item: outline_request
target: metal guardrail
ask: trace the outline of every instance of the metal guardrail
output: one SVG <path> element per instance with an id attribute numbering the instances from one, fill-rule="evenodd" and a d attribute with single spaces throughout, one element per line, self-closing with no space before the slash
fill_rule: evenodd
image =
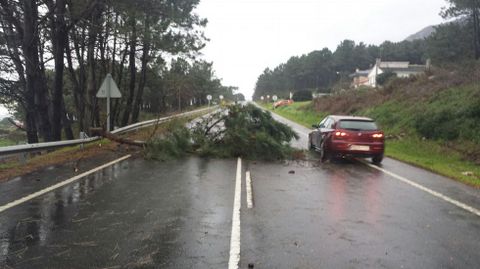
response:
<path id="1" fill-rule="evenodd" d="M 0 147 L 0 155 L 8 155 L 26 152 L 30 152 L 58 148 L 83 144 L 92 142 L 101 139 L 99 136 L 90 138 L 71 140 L 52 142 L 48 142 L 32 144 L 19 145 L 13 146 Z M 179 114 L 147 121 L 137 123 L 117 129 L 111 132 L 113 134 L 119 134 L 143 128 L 152 126 L 156 124 L 168 121 L 173 119 L 187 116 L 191 115 L 205 111 L 215 109 L 215 105 L 214 107 L 210 107 L 187 112 Z"/>

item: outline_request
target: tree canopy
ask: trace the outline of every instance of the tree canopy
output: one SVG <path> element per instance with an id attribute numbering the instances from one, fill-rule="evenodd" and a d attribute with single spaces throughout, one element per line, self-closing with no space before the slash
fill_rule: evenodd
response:
<path id="1" fill-rule="evenodd" d="M 425 64 L 427 59 L 431 59 L 434 65 L 441 65 L 469 61 L 480 58 L 480 0 L 447 0 L 448 6 L 441 11 L 441 15 L 445 18 L 456 18 L 456 20 L 436 26 L 433 34 L 424 39 L 410 41 L 394 42 L 386 41 L 379 45 L 367 45 L 363 42 L 357 43 L 351 40 L 343 40 L 333 52 L 326 48 L 318 50 L 299 56 L 293 56 L 285 62 L 272 69 L 266 68 L 257 80 L 253 98 L 258 99 L 263 96 L 276 94 L 283 98 L 288 98 L 291 92 L 309 90 L 313 92 L 330 92 L 335 86 L 344 87 L 350 84 L 349 74 L 353 73 L 357 69 L 365 70 L 373 67 L 377 58 L 387 61 L 407 61 L 413 64 Z"/>
<path id="2" fill-rule="evenodd" d="M 123 98 L 112 102 L 111 123 L 118 126 L 138 121 L 141 111 L 163 111 L 169 109 L 181 109 L 187 105 L 204 104 L 205 92 L 220 93 L 232 97 L 234 89 L 222 86 L 220 80 L 216 78 L 210 63 L 195 60 L 207 41 L 203 33 L 207 20 L 199 17 L 194 11 L 200 0 L 42 0 L 21 1 L 17 0 L 0 0 L 0 102 L 15 110 L 20 118 L 26 123 L 28 142 L 60 140 L 64 137 L 73 138 L 73 129 L 88 132 L 89 127 L 105 126 L 104 100 L 98 100 L 95 95 L 107 73 L 111 73 L 122 93 Z"/>
<path id="3" fill-rule="evenodd" d="M 348 79 L 348 75 L 352 73 L 357 69 L 366 69 L 371 68 L 377 58 L 387 61 L 389 60 L 394 61 L 402 60 L 417 64 L 424 63 L 428 57 L 426 45 L 424 40 L 406 41 L 395 43 L 387 41 L 379 46 L 371 45 L 367 45 L 363 42 L 357 43 L 351 40 L 344 40 L 339 44 L 334 52 L 326 48 L 308 53 L 299 57 L 295 56 L 291 57 L 287 62 L 279 65 L 272 70 L 268 68 L 260 75 L 257 81 L 254 95 L 254 99 L 258 99 L 261 96 L 276 94 L 286 98 L 292 92 L 307 90 L 319 92 L 328 92 L 332 88 L 334 84 L 343 79 Z"/>

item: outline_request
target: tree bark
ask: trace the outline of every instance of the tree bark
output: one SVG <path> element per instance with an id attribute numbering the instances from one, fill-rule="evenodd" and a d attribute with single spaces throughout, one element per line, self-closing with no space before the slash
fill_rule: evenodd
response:
<path id="1" fill-rule="evenodd" d="M 72 52 L 70 48 L 70 43 L 67 37 L 66 45 L 65 50 L 66 48 L 66 57 L 68 66 L 68 70 L 70 75 L 70 79 L 73 85 L 73 95 L 75 107 L 77 114 L 77 120 L 79 127 L 79 131 L 84 132 L 85 130 L 84 120 L 85 116 L 85 104 L 84 91 L 80 85 L 79 79 L 78 79 L 74 68 L 72 59 L 71 54 Z M 82 72 L 81 63 L 79 59 L 79 72 Z"/>
<path id="2" fill-rule="evenodd" d="M 81 131 L 86 132 L 88 124 L 86 112 L 87 106 L 86 92 L 86 88 L 87 72 L 85 62 L 85 43 L 79 43 L 84 41 L 86 36 L 85 29 L 82 29 L 80 38 L 79 39 L 76 33 L 72 33 L 72 42 L 77 60 L 78 64 L 78 79 L 74 79 L 78 83 L 74 84 L 75 86 L 74 97 L 77 99 L 76 104 L 77 109 L 79 126 Z M 71 54 L 67 51 L 67 61 L 69 61 L 69 69 L 72 77 L 76 78 L 76 73 L 72 64 Z M 71 48 L 67 47 L 68 51 Z"/>
<path id="3" fill-rule="evenodd" d="M 71 120 L 67 117 L 67 113 L 63 99 L 62 100 L 61 110 L 62 112 L 62 124 L 65 134 L 65 136 L 67 140 L 71 140 L 75 138 L 74 137 L 73 131 L 71 127 Z"/>
<path id="4" fill-rule="evenodd" d="M 96 135 L 98 135 L 106 138 L 110 140 L 121 144 L 125 144 L 140 147 L 144 147 L 146 143 L 146 142 L 143 141 L 133 140 L 127 138 L 123 138 L 114 134 L 105 131 L 104 129 L 100 128 L 91 128 L 91 132 Z"/>
<path id="5" fill-rule="evenodd" d="M 131 17 L 131 30 L 132 32 L 130 42 L 129 65 L 130 80 L 129 89 L 129 93 L 122 121 L 122 125 L 125 126 L 128 124 L 132 108 L 132 105 L 135 92 L 136 76 L 136 67 L 135 63 L 136 49 L 136 38 L 137 40 L 136 31 L 136 21 L 135 17 Z"/>
<path id="6" fill-rule="evenodd" d="M 27 143 L 38 143 L 38 139 L 37 126 L 35 114 L 35 97 L 34 88 L 32 87 L 27 88 L 26 74 L 22 60 L 20 56 L 21 54 L 20 50 L 18 47 L 18 41 L 22 41 L 22 49 L 25 47 L 24 32 L 25 21 L 23 25 L 21 22 L 12 10 L 9 2 L 5 0 L 1 0 L 0 4 L 4 13 L 2 17 L 2 27 L 4 31 L 4 35 L 9 55 L 15 66 L 15 69 L 19 78 L 21 95 L 21 106 L 25 112 L 25 118 L 24 118 L 27 136 Z"/>
<path id="7" fill-rule="evenodd" d="M 32 1 L 23 1 L 24 15 L 24 27 L 23 44 L 22 44 L 25 60 L 26 83 L 27 107 L 27 124 L 29 124 L 31 129 L 35 123 L 35 118 L 38 118 L 38 121 L 40 133 L 45 141 L 51 141 L 52 139 L 48 107 L 48 94 L 46 82 L 41 70 L 39 58 L 39 48 L 38 9 L 37 2 L 34 0 Z M 28 139 L 34 141 L 34 133 L 28 133 Z"/>
<path id="8" fill-rule="evenodd" d="M 90 102 L 90 126 L 99 126 L 100 124 L 98 105 L 98 101 L 96 97 L 96 93 L 98 89 L 97 84 L 97 71 L 96 58 L 95 56 L 97 48 L 98 35 L 100 24 L 101 17 L 103 10 L 104 6 L 101 6 L 94 10 L 95 11 L 91 14 L 91 18 L 88 36 L 87 61 L 88 77 L 88 94 Z"/>
<path id="9" fill-rule="evenodd" d="M 472 14 L 473 18 L 474 36 L 474 42 L 475 58 L 476 60 L 480 59 L 480 38 L 479 19 L 479 14 L 478 9 L 474 7 L 473 10 Z"/>
<path id="10" fill-rule="evenodd" d="M 143 48 L 142 57 L 141 76 L 134 105 L 132 117 L 132 122 L 137 122 L 139 117 L 140 109 L 141 104 L 142 106 L 143 98 L 143 94 L 146 81 L 150 48 L 150 41 L 148 37 L 149 33 L 148 34 L 149 28 L 149 19 L 146 15 L 145 23 L 145 27 L 143 35 Z"/>
<path id="11" fill-rule="evenodd" d="M 111 114 L 112 126 L 115 126 L 115 124 L 119 125 L 121 124 L 120 119 L 121 115 L 120 117 L 121 112 L 120 109 L 122 101 L 122 99 L 114 99 L 113 109 L 111 110 Z M 123 78 L 124 71 L 124 67 L 128 53 L 128 45 L 124 50 L 121 62 L 119 63 L 118 70 L 118 74 L 117 79 L 118 83 L 117 85 L 120 90 L 123 87 L 124 81 L 124 76 Z M 117 70 L 114 67 L 113 70 Z"/>
<path id="12" fill-rule="evenodd" d="M 64 60 L 65 50 L 65 45 L 67 36 L 65 20 L 66 4 L 65 0 L 57 0 L 55 5 L 52 7 L 54 16 L 52 16 L 53 24 L 52 34 L 53 38 L 52 42 L 53 44 L 53 55 L 55 63 L 55 68 L 54 83 L 52 103 L 53 107 L 52 122 L 52 132 L 53 140 L 57 141 L 61 139 L 62 123 L 62 119 L 65 113 L 62 107 L 64 102 L 63 99 Z"/>

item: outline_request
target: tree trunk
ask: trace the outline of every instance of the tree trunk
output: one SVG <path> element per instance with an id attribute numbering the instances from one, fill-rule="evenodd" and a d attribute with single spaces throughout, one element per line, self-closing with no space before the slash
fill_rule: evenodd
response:
<path id="1" fill-rule="evenodd" d="M 39 50 L 38 12 L 37 1 L 23 1 L 24 15 L 24 27 L 23 44 L 22 44 L 25 60 L 27 102 L 27 121 L 32 129 L 35 122 L 34 118 L 38 118 L 38 121 L 40 133 L 45 141 L 52 141 L 51 127 L 49 119 L 48 102 L 48 94 L 46 82 L 42 74 L 39 59 Z M 29 133 L 29 139 L 34 139 L 34 135 Z"/>
<path id="2" fill-rule="evenodd" d="M 92 17 L 88 35 L 87 61 L 88 77 L 88 93 L 90 104 L 90 126 L 99 126 L 100 124 L 98 105 L 98 101 L 96 97 L 97 87 L 97 79 L 96 60 L 95 56 L 96 52 L 96 46 L 98 39 L 98 35 L 100 24 L 100 19 L 102 11 L 99 7 L 92 13 Z"/>
<path id="3" fill-rule="evenodd" d="M 473 7 L 472 17 L 473 15 L 474 37 L 474 42 L 475 58 L 476 60 L 480 59 L 480 38 L 479 19 L 479 14 L 478 9 L 474 8 Z"/>
<path id="4" fill-rule="evenodd" d="M 20 56 L 20 49 L 17 45 L 17 40 L 23 40 L 23 27 L 19 26 L 19 21 L 15 19 L 10 9 L 6 6 L 7 2 L 0 2 L 5 12 L 7 12 L 6 20 L 1 22 L 1 25 L 4 30 L 6 43 L 9 55 L 15 65 L 15 69 L 19 78 L 19 87 L 20 95 L 22 99 L 19 103 L 25 113 L 24 121 L 26 126 L 27 140 L 28 143 L 38 143 L 37 125 L 35 117 L 35 103 L 34 92 L 31 92 L 32 88 L 27 89 L 26 84 L 25 71 L 23 62 Z M 14 24 L 18 26 L 15 32 Z"/>
<path id="5" fill-rule="evenodd" d="M 117 38 L 118 34 L 117 28 L 118 24 L 119 14 L 117 13 L 115 17 L 114 27 L 113 32 L 113 47 L 111 65 L 109 73 L 110 72 L 113 78 L 114 77 L 115 77 L 116 56 L 117 48 Z"/>
<path id="6" fill-rule="evenodd" d="M 135 100 L 132 117 L 132 122 L 137 122 L 139 117 L 140 109 L 141 104 L 142 106 L 144 88 L 146 83 L 146 79 L 148 66 L 149 55 L 150 41 L 148 37 L 149 25 L 149 20 L 148 15 L 145 20 L 145 27 L 143 41 L 143 50 L 142 59 L 141 76 L 136 97 Z"/>
<path id="7" fill-rule="evenodd" d="M 85 105 L 84 89 L 80 85 L 79 79 L 77 79 L 76 73 L 74 68 L 72 59 L 71 54 L 70 44 L 67 37 L 66 51 L 66 55 L 70 77 L 73 85 L 73 94 L 75 107 L 77 114 L 77 119 L 79 126 L 79 131 L 85 132 L 85 127 L 84 123 L 85 115 Z M 78 59 L 79 63 L 79 73 L 84 72 L 84 68 L 82 68 L 82 61 Z"/>
<path id="8" fill-rule="evenodd" d="M 111 120 L 112 126 L 119 125 L 121 125 L 120 118 L 120 109 L 121 100 L 117 99 L 114 99 L 114 103 L 113 108 L 111 111 Z M 127 46 L 124 50 L 121 62 L 119 63 L 118 74 L 117 79 L 118 83 L 117 85 L 119 89 L 121 89 L 123 84 L 124 79 L 123 78 L 124 71 L 124 67 L 128 53 L 128 48 Z M 112 70 L 113 72 L 117 69 L 113 68 Z"/>
<path id="9" fill-rule="evenodd" d="M 67 116 L 67 113 L 63 99 L 62 100 L 61 110 L 62 112 L 62 124 L 65 134 L 65 136 L 67 140 L 71 140 L 75 138 L 74 137 L 73 131 L 71 127 L 71 118 L 70 120 Z"/>
<path id="10" fill-rule="evenodd" d="M 80 39 L 74 32 L 72 35 L 72 44 L 73 44 L 78 64 L 78 79 L 76 79 L 77 83 L 75 85 L 75 93 L 74 97 L 78 98 L 78 103 L 76 103 L 79 123 L 80 131 L 87 132 L 88 121 L 86 111 L 87 107 L 86 90 L 87 72 L 85 64 L 85 43 L 79 44 L 84 41 L 86 36 L 85 29 L 82 29 Z M 69 67 L 72 77 L 76 78 L 75 71 L 72 64 L 70 52 L 67 52 L 67 60 L 70 59 L 69 63 Z"/>
<path id="11" fill-rule="evenodd" d="M 65 116 L 62 107 L 64 102 L 63 99 L 63 90 L 64 68 L 65 45 L 67 37 L 65 19 L 66 4 L 65 0 L 57 0 L 54 9 L 54 20 L 52 32 L 53 40 L 52 39 L 53 47 L 53 55 L 55 63 L 55 68 L 54 83 L 52 105 L 53 103 L 52 126 L 52 134 L 55 141 L 61 140 L 62 122 L 62 118 Z"/>
<path id="12" fill-rule="evenodd" d="M 28 143 L 32 144 L 33 143 L 38 143 L 39 141 L 37 133 L 37 130 L 35 118 L 35 113 L 34 109 L 30 109 L 30 106 L 34 108 L 34 100 L 30 100 L 30 99 L 34 99 L 33 95 L 31 96 L 27 96 L 27 107 L 28 105 L 26 112 L 26 119 L 27 139 Z"/>
<path id="13" fill-rule="evenodd" d="M 123 116 L 122 122 L 122 126 L 126 126 L 128 124 L 132 108 L 132 105 L 135 92 L 136 76 L 135 53 L 136 55 L 136 20 L 133 16 L 131 24 L 132 30 L 131 28 L 132 33 L 130 43 L 129 66 L 130 77 L 129 92 L 125 109 Z"/>

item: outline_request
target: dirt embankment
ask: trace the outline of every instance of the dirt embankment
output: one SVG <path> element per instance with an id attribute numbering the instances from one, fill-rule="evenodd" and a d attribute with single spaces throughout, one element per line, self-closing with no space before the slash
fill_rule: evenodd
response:
<path id="1" fill-rule="evenodd" d="M 333 114 L 353 114 L 364 111 L 368 108 L 376 107 L 388 101 L 396 101 L 404 103 L 409 103 L 413 105 L 420 104 L 430 101 L 435 95 L 447 89 L 475 84 L 480 85 L 480 63 L 460 67 L 456 66 L 451 70 L 444 68 L 435 68 L 423 75 L 419 76 L 401 79 L 395 79 L 387 82 L 385 86 L 380 89 L 364 89 L 348 91 L 324 98 L 315 99 L 314 104 L 314 108 L 318 111 L 327 112 Z"/>

